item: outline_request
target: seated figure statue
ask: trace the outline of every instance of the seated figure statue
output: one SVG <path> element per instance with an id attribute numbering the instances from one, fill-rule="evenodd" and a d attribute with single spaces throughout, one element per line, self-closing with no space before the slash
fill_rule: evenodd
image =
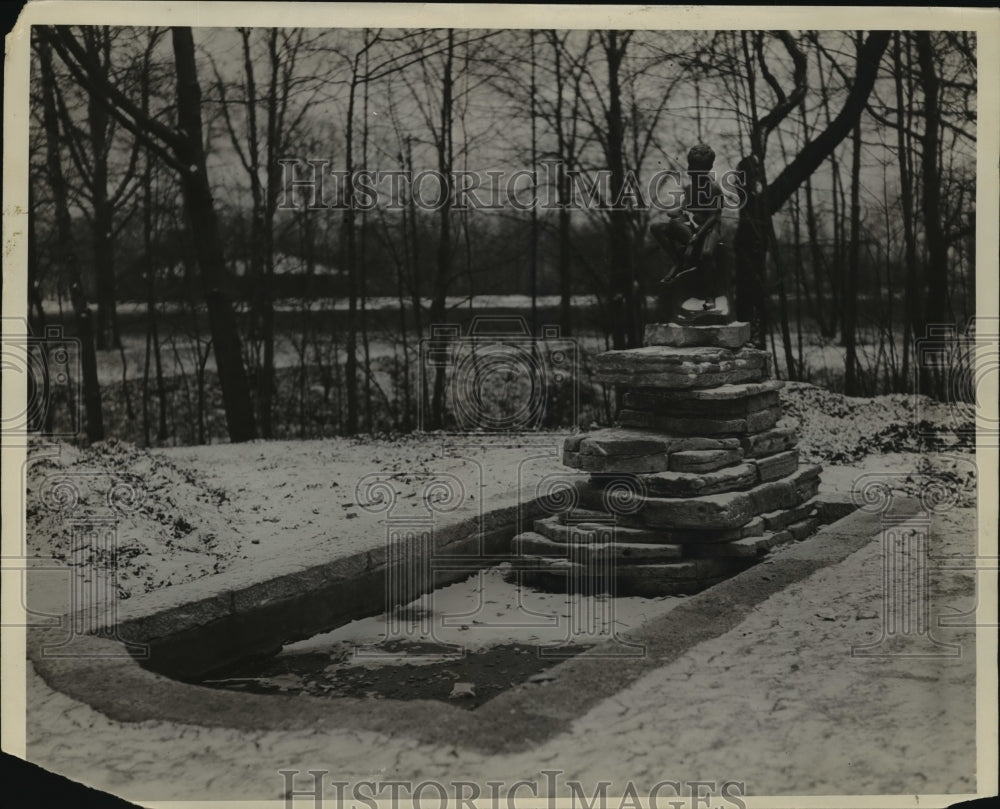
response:
<path id="1" fill-rule="evenodd" d="M 661 280 L 661 317 L 667 322 L 694 325 L 724 324 L 731 321 L 722 263 L 719 236 L 724 199 L 722 191 L 712 173 L 715 157 L 714 151 L 704 143 L 690 148 L 688 155 L 688 172 L 691 182 L 685 189 L 685 202 L 679 210 L 670 213 L 667 222 L 652 225 L 649 230 L 660 246 L 676 258 L 676 262 Z"/>

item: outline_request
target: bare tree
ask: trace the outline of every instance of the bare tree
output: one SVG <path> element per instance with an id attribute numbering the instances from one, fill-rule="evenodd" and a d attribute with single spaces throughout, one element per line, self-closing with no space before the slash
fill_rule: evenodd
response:
<path id="1" fill-rule="evenodd" d="M 86 301 L 77 253 L 74 245 L 67 187 L 62 165 L 61 150 L 63 139 L 60 132 L 56 98 L 56 82 L 49 45 L 44 36 L 39 36 L 36 42 L 42 89 L 43 117 L 46 140 L 46 165 L 54 202 L 58 251 L 59 257 L 69 277 L 71 299 L 78 338 L 81 344 L 81 359 L 87 439 L 92 442 L 104 439 L 104 430 L 100 388 L 97 373 L 96 355 L 91 311 Z"/>
<path id="2" fill-rule="evenodd" d="M 736 259 L 736 313 L 741 319 L 750 320 L 755 326 L 755 341 L 761 346 L 767 330 L 764 281 L 767 256 L 772 242 L 771 218 L 848 134 L 863 111 L 878 74 L 880 61 L 890 38 L 889 32 L 871 32 L 858 52 L 854 80 L 837 115 L 814 137 L 770 180 L 765 170 L 768 137 L 802 101 L 808 90 L 808 61 L 802 50 L 802 42 L 789 32 L 779 31 L 772 34 L 792 63 L 791 87 L 783 86 L 772 70 L 765 34 L 761 32 L 741 33 L 742 68 L 749 95 L 749 152 L 743 156 L 738 166 L 743 175 L 742 192 L 746 200 L 741 208 L 734 244 Z M 758 114 L 761 101 L 756 82 L 757 70 L 771 92 L 773 104 L 764 115 Z M 736 61 L 731 57 L 716 58 L 716 71 L 730 76 Z"/>
<path id="3" fill-rule="evenodd" d="M 279 198 L 285 192 L 279 159 L 287 155 L 318 89 L 315 81 L 299 75 L 301 61 L 309 46 L 302 29 L 266 29 L 256 38 L 252 28 L 239 28 L 243 73 L 240 96 L 232 98 L 213 59 L 213 67 L 219 99 L 218 107 L 235 152 L 248 177 L 251 195 L 251 218 L 248 265 L 252 291 L 249 337 L 257 385 L 257 398 L 261 433 L 264 438 L 273 437 L 274 347 L 275 342 L 274 323 L 275 222 Z M 264 81 L 259 83 L 254 66 L 264 64 Z M 236 120 L 232 107 L 243 107 L 243 121 Z M 262 40 L 263 59 L 255 50 L 254 39 Z"/>
<path id="4" fill-rule="evenodd" d="M 851 190 L 849 262 L 845 285 L 843 341 L 846 348 L 845 365 L 845 393 L 850 396 L 858 394 L 858 362 L 856 345 L 858 279 L 860 266 L 861 210 L 860 200 L 861 180 L 860 172 L 862 143 L 861 134 L 861 119 L 859 115 L 854 124 L 852 138 Z M 861 32 L 857 37 L 859 51 L 861 46 Z"/>
<path id="5" fill-rule="evenodd" d="M 196 248 L 204 297 L 206 302 L 230 439 L 235 442 L 255 438 L 256 430 L 230 292 L 226 288 L 226 271 L 221 239 L 206 167 L 201 114 L 201 92 L 198 79 L 191 28 L 175 27 L 171 29 L 177 79 L 176 90 L 177 129 L 172 129 L 142 112 L 126 94 L 112 83 L 68 29 L 39 27 L 39 37 L 50 43 L 76 79 L 95 95 L 120 122 L 177 172 L 180 178 L 188 221 Z"/>

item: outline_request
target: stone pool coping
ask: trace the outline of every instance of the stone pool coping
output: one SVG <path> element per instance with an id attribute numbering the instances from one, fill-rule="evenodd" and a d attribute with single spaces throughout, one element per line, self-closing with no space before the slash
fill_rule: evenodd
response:
<path id="1" fill-rule="evenodd" d="M 556 679 L 542 687 L 522 684 L 506 691 L 473 712 L 434 700 L 368 700 L 353 698 L 321 698 L 302 695 L 258 695 L 220 690 L 176 680 L 142 666 L 116 641 L 94 636 L 79 638 L 72 659 L 43 655 L 42 646 L 63 640 L 66 630 L 39 627 L 28 632 L 28 656 L 43 679 L 54 688 L 118 721 L 137 722 L 155 720 L 249 730 L 357 729 L 406 736 L 423 743 L 456 745 L 485 753 L 522 751 L 563 731 L 590 707 L 629 686 L 645 673 L 672 662 L 698 644 L 728 632 L 768 597 L 824 568 L 840 562 L 878 536 L 884 519 L 895 521 L 920 514 L 919 502 L 895 498 L 886 512 L 858 510 L 837 500 L 822 502 L 828 519 L 836 519 L 809 539 L 786 547 L 745 571 L 694 596 L 628 634 L 628 642 L 645 645 L 645 656 L 607 656 L 622 649 L 610 641 L 553 667 Z M 385 573 L 372 563 L 379 555 L 368 551 L 253 585 L 240 592 L 228 592 L 124 622 L 120 635 L 152 642 L 162 656 L 177 655 L 183 665 L 214 644 L 231 651 L 266 626 L 274 637 L 281 633 L 310 634 L 302 625 L 328 623 L 333 609 L 363 611 L 353 601 L 370 594 Z M 483 518 L 484 534 L 468 535 L 468 519 L 441 533 L 438 544 L 452 552 L 475 557 L 481 549 L 500 551 L 508 544 L 518 510 L 500 509 Z M 532 517 L 533 508 L 521 509 L 521 519 Z"/>

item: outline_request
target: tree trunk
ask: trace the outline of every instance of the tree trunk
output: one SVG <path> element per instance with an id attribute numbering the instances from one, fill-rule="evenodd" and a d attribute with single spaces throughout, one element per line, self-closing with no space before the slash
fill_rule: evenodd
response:
<path id="1" fill-rule="evenodd" d="M 30 333 L 37 336 L 44 335 L 47 322 L 45 315 L 40 284 L 37 230 L 37 217 L 32 213 L 28 218 L 28 320 Z M 48 435 L 52 433 L 54 422 L 54 409 L 50 406 L 45 409 L 44 421 L 40 426 L 42 433 Z M 36 210 L 34 200 L 34 183 L 29 180 L 29 201 L 28 210 L 32 212 Z M 2 299 L 2 277 L 0 277 L 0 299 Z M 72 401 L 67 404 L 72 408 Z"/>
<path id="2" fill-rule="evenodd" d="M 814 172 L 848 134 L 863 111 L 877 76 L 880 61 L 890 38 L 890 32 L 877 31 L 869 34 L 859 52 L 854 83 L 837 116 L 787 164 L 775 178 L 758 192 L 758 186 L 762 184 L 762 167 L 754 156 L 763 150 L 752 143 L 752 154 L 741 161 L 738 168 L 745 172 L 744 187 L 748 198 L 741 209 L 734 245 L 737 267 L 737 316 L 742 319 L 758 317 L 761 323 L 755 343 L 761 347 L 766 330 L 763 287 L 756 279 L 763 279 L 767 252 L 766 226 L 770 217 L 779 210 L 804 180 Z M 744 299 L 741 304 L 741 288 Z"/>
<path id="3" fill-rule="evenodd" d="M 277 47 L 278 30 L 273 28 L 268 31 L 269 60 L 271 69 L 267 107 L 266 138 L 266 171 L 267 185 L 265 190 L 262 233 L 264 281 L 260 295 L 261 323 L 261 336 L 263 352 L 262 366 L 258 384 L 258 392 L 261 414 L 261 429 L 263 437 L 272 438 L 274 434 L 273 399 L 275 389 L 274 336 L 274 287 L 275 269 L 274 220 L 280 183 L 279 158 L 283 156 L 278 154 L 281 125 L 278 108 L 279 102 L 278 75 L 280 59 Z"/>
<path id="4" fill-rule="evenodd" d="M 851 130 L 855 121 L 862 113 L 877 77 L 881 58 L 888 44 L 892 32 L 877 31 L 870 33 L 859 51 L 855 81 L 838 115 L 823 132 L 805 146 L 768 186 L 767 193 L 768 208 L 772 214 L 778 211 L 804 179 L 815 171 Z"/>
<path id="5" fill-rule="evenodd" d="M 344 432 L 348 436 L 358 432 L 358 377 L 357 344 L 358 276 L 355 217 L 353 143 L 355 97 L 359 80 L 357 59 L 355 59 L 349 92 L 345 136 L 346 164 L 346 178 L 347 186 L 343 224 L 342 239 L 344 262 L 348 283 L 348 300 L 345 373 L 347 411 Z"/>
<path id="6" fill-rule="evenodd" d="M 68 190 L 61 163 L 59 122 L 54 94 L 56 78 L 52 69 L 51 54 L 47 42 L 40 39 L 38 45 L 43 101 L 43 122 L 46 134 L 46 163 L 55 207 L 57 254 L 69 277 L 71 299 L 78 339 L 80 340 L 83 389 L 87 439 L 91 442 L 103 440 L 104 434 L 101 394 L 98 378 L 92 316 L 85 297 L 78 257 L 75 251 L 68 197 Z"/>
<path id="7" fill-rule="evenodd" d="M 87 106 L 92 164 L 91 188 L 93 208 L 92 229 L 92 238 L 97 310 L 96 325 L 96 343 L 99 350 L 121 348 L 116 311 L 116 292 L 112 228 L 113 224 L 113 208 L 108 194 L 109 122 L 108 110 L 95 93 L 89 93 Z M 102 27 L 88 31 L 84 38 L 85 46 L 92 59 L 101 64 L 101 43 L 97 38 L 109 36 L 107 28 Z"/>
<path id="8" fill-rule="evenodd" d="M 556 181 L 558 205 L 558 270 L 560 301 L 560 328 L 562 336 L 570 336 L 572 331 L 572 306 L 570 206 L 570 179 L 566 172 L 571 168 L 572 157 L 565 129 L 565 121 L 563 111 L 563 96 L 564 78 L 562 72 L 562 55 L 561 46 L 555 32 L 548 32 L 553 49 L 555 79 L 557 96 L 554 112 L 554 125 L 557 143 Z"/>
<path id="9" fill-rule="evenodd" d="M 360 249 L 359 258 L 361 271 L 360 276 L 360 325 L 364 363 L 364 381 L 365 429 L 369 435 L 373 432 L 372 391 L 372 377 L 369 332 L 367 313 L 368 241 L 368 210 L 363 208 L 360 215 Z M 364 85 L 362 117 L 363 123 L 361 135 L 362 139 L 362 170 L 368 170 L 369 112 L 369 83 L 367 79 L 369 72 L 369 51 L 365 50 L 365 72 L 366 80 Z"/>
<path id="10" fill-rule="evenodd" d="M 435 324 L 444 323 L 447 288 L 451 269 L 452 250 L 451 235 L 451 174 L 453 154 L 452 136 L 453 114 L 453 79 L 454 31 L 450 28 L 447 33 L 447 45 L 442 83 L 442 98 L 440 118 L 440 129 L 437 146 L 438 156 L 438 169 L 446 186 L 442 190 L 444 201 L 439 214 L 439 233 L 436 271 L 431 309 L 431 323 Z M 432 404 L 432 424 L 437 430 L 443 426 L 444 414 L 445 368 L 439 364 L 435 369 Z"/>
<path id="11" fill-rule="evenodd" d="M 625 184 L 624 143 L 624 125 L 621 101 L 620 72 L 628 40 L 619 41 L 620 31 L 608 31 L 605 46 L 608 76 L 607 141 L 606 158 L 610 175 L 610 205 L 608 231 L 608 275 L 612 280 L 613 316 L 612 331 L 614 348 L 619 349 L 641 345 L 642 337 L 641 330 L 642 326 L 637 317 L 634 283 L 634 271 L 630 246 L 628 213 L 620 202 Z"/>
<path id="12" fill-rule="evenodd" d="M 530 214 L 530 259 L 531 319 L 533 336 L 538 334 L 537 302 L 538 285 L 539 241 L 539 223 L 537 194 L 538 184 L 537 168 L 538 156 L 536 94 L 536 76 L 535 34 L 532 29 L 529 33 L 530 49 L 530 134 L 531 168 L 533 188 L 533 202 Z"/>
<path id="13" fill-rule="evenodd" d="M 861 126 L 859 117 L 854 126 L 852 144 L 849 260 L 845 283 L 843 333 L 843 342 L 846 348 L 845 363 L 845 393 L 849 396 L 855 396 L 859 394 L 858 365 L 856 351 L 856 330 L 858 281 L 860 257 L 861 222 L 860 203 Z"/>
<path id="14" fill-rule="evenodd" d="M 424 337 L 422 301 L 422 272 L 417 208 L 414 195 L 411 191 L 407 196 L 407 210 L 410 227 L 410 239 L 404 239 L 405 253 L 411 263 L 411 296 L 414 318 L 414 322 L 418 343 Z M 416 369 L 420 385 L 419 396 L 420 411 L 425 419 L 431 417 L 427 367 Z M 405 156 L 407 175 L 412 178 L 414 174 L 412 151 L 412 139 L 407 135 L 405 146 L 406 150 Z M 427 424 L 419 424 L 420 429 L 426 428 Z"/>
<path id="15" fill-rule="evenodd" d="M 925 30 L 915 33 L 918 60 L 924 94 L 925 125 L 921 163 L 921 171 L 923 178 L 923 210 L 927 259 L 925 273 L 927 298 L 922 330 L 915 336 L 919 338 L 928 335 L 928 328 L 949 325 L 953 319 L 948 309 L 947 260 L 947 246 L 942 227 L 939 157 L 940 145 L 939 134 L 941 115 L 939 96 L 939 80 L 934 62 L 934 51 L 930 33 Z M 922 378 L 921 390 L 943 398 L 947 393 L 942 379 L 936 374 L 932 376 L 927 368 L 921 366 L 920 371 Z"/>
<path id="16" fill-rule="evenodd" d="M 780 328 L 782 337 L 782 343 L 788 378 L 795 381 L 798 377 L 797 366 L 793 352 L 789 320 L 789 311 L 785 281 L 783 258 L 780 254 L 780 245 L 774 235 L 773 226 L 771 232 L 774 249 L 774 261 L 778 283 Z"/>
<path id="17" fill-rule="evenodd" d="M 806 217 L 807 235 L 809 240 L 811 261 L 813 266 L 813 281 L 815 285 L 815 306 L 810 301 L 810 310 L 815 318 L 821 335 L 828 338 L 833 336 L 837 330 L 834 316 L 828 319 L 826 297 L 824 289 L 823 271 L 825 260 L 819 240 L 817 220 L 813 200 L 811 181 L 807 178 L 804 185 L 806 204 Z"/>
<path id="18" fill-rule="evenodd" d="M 182 137 L 177 156 L 187 169 L 180 177 L 188 222 L 193 238 L 209 320 L 230 439 L 233 443 L 252 440 L 256 433 L 248 383 L 244 369 L 237 326 L 229 293 L 225 290 L 226 273 L 221 240 L 207 173 L 202 137 L 201 94 L 197 76 L 192 30 L 185 27 L 173 27 L 172 37 L 177 75 L 177 115 Z"/>
<path id="19" fill-rule="evenodd" d="M 757 158 L 747 157 L 738 164 L 737 171 L 742 172 L 740 183 L 745 200 L 740 210 L 734 241 L 735 261 L 735 312 L 737 319 L 751 323 L 752 343 L 759 348 L 764 348 L 768 329 L 765 288 L 767 247 L 765 212 L 762 197 L 762 184 Z"/>

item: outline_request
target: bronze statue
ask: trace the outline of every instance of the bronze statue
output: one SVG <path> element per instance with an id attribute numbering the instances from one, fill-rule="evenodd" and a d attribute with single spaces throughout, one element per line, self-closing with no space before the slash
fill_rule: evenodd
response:
<path id="1" fill-rule="evenodd" d="M 708 145 L 698 144 L 690 149 L 688 156 L 688 171 L 690 183 L 685 189 L 685 202 L 679 210 L 670 213 L 667 222 L 652 225 L 649 230 L 660 246 L 678 260 L 661 280 L 661 317 L 664 321 L 693 325 L 723 324 L 732 321 L 721 259 L 721 248 L 719 237 L 724 197 L 712 171 L 716 154 Z"/>

